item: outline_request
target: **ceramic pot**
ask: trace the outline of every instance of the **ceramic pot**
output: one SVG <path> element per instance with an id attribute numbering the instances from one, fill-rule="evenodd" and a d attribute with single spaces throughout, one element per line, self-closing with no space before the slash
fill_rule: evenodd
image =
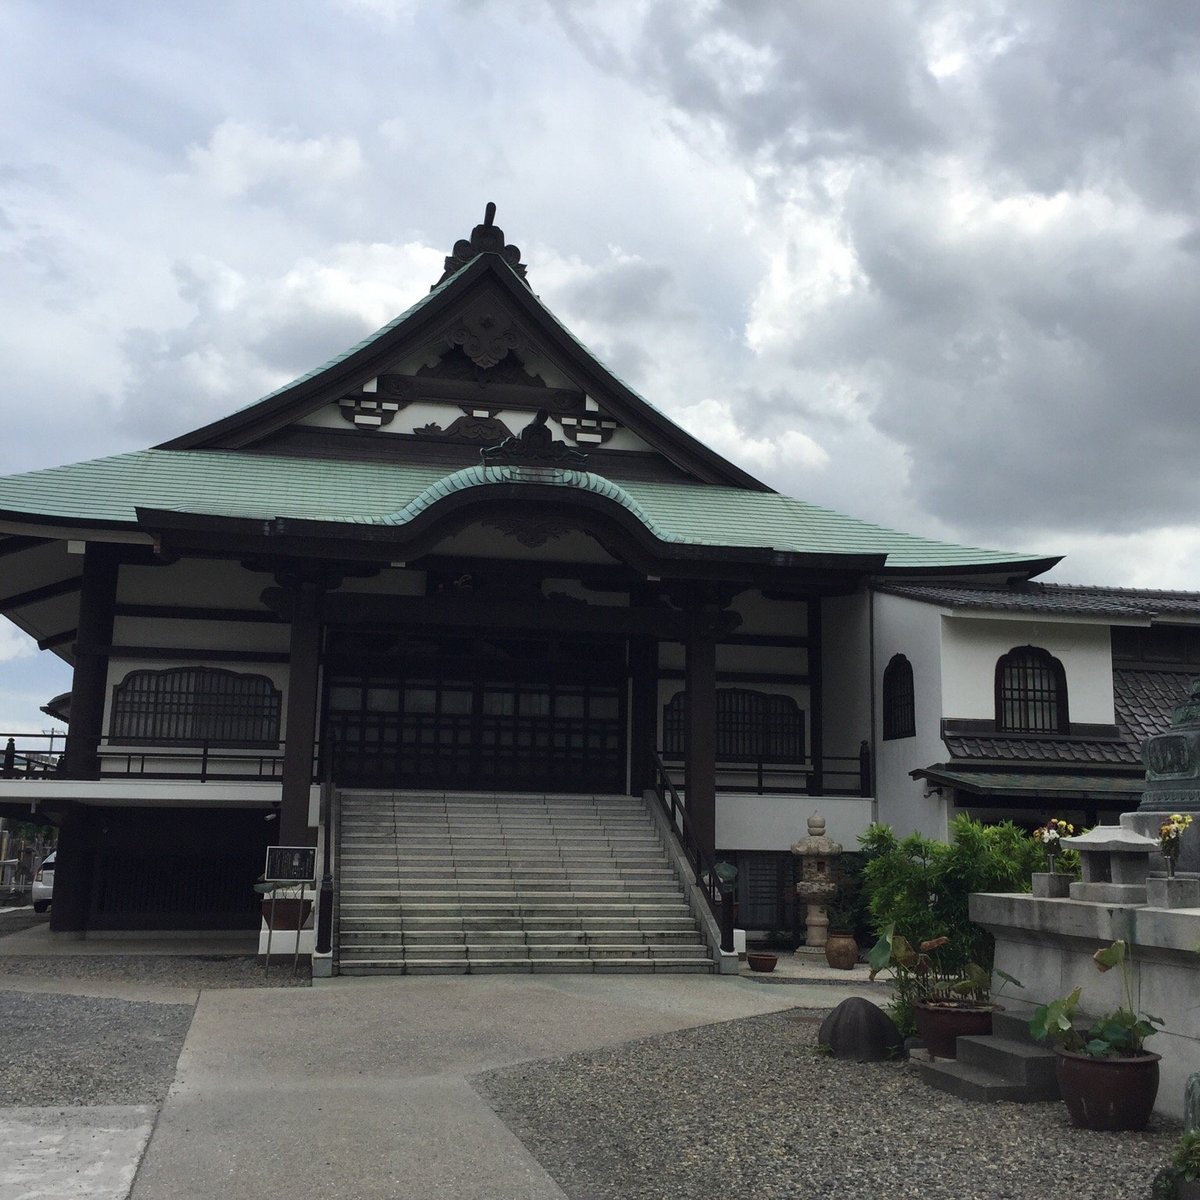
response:
<path id="1" fill-rule="evenodd" d="M 836 969 L 850 970 L 857 964 L 859 956 L 859 947 L 852 933 L 844 931 L 831 931 L 828 935 L 825 947 L 825 957 L 829 966 Z"/>
<path id="2" fill-rule="evenodd" d="M 776 953 L 756 952 L 750 951 L 747 955 L 747 963 L 754 972 L 769 972 L 775 969 L 778 959 Z"/>
<path id="3" fill-rule="evenodd" d="M 957 1058 L 956 1040 L 961 1036 L 984 1036 L 992 1034 L 992 1014 L 1001 1006 L 989 1005 L 950 1005 L 919 1002 L 914 1005 L 914 1015 L 918 1036 L 932 1055 L 942 1058 Z"/>
<path id="4" fill-rule="evenodd" d="M 1150 1117 L 1159 1086 L 1159 1054 L 1146 1052 L 1138 1056 L 1099 1058 L 1074 1053 L 1058 1048 L 1056 1052 L 1056 1076 L 1073 1125 L 1092 1130 L 1119 1131 L 1144 1129 Z"/>
<path id="5" fill-rule="evenodd" d="M 275 931 L 286 930 L 294 931 L 303 927 L 312 910 L 313 903 L 311 899 L 284 898 L 275 900 L 273 921 L 272 925 L 272 903 L 269 897 L 262 901 L 261 908 L 263 918 Z"/>

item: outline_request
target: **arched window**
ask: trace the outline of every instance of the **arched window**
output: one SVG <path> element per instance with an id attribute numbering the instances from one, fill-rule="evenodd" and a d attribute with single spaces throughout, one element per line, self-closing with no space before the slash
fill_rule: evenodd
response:
<path id="1" fill-rule="evenodd" d="M 131 671 L 114 689 L 109 736 L 115 741 L 232 746 L 257 746 L 278 744 L 280 727 L 281 693 L 266 676 L 205 667 Z"/>
<path id="2" fill-rule="evenodd" d="M 717 693 L 717 760 L 727 762 L 760 762 L 782 763 L 803 762 L 805 757 L 803 713 L 791 697 L 736 688 L 720 688 Z M 664 707 L 663 753 L 668 757 L 680 757 L 684 754 L 686 693 L 680 690 Z"/>
<path id="3" fill-rule="evenodd" d="M 1019 732 L 1069 732 L 1066 677 L 1061 662 L 1043 649 L 1028 645 L 1013 649 L 999 659 L 996 666 L 995 683 L 996 726 L 998 731 Z"/>
<path id="4" fill-rule="evenodd" d="M 915 736 L 915 701 L 913 673 L 911 664 L 903 654 L 895 654 L 884 669 L 882 689 L 882 705 L 883 739 L 888 740 Z"/>

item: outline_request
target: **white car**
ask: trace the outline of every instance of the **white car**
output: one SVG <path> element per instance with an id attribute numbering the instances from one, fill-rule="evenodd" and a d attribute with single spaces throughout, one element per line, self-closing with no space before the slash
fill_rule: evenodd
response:
<path id="1" fill-rule="evenodd" d="M 51 852 L 42 863 L 35 874 L 32 885 L 32 903 L 35 913 L 44 913 L 52 903 L 56 852 Z"/>

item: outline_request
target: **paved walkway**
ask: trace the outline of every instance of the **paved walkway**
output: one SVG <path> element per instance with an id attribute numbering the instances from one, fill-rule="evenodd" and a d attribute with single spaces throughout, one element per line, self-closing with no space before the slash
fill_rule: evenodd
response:
<path id="1" fill-rule="evenodd" d="M 637 1038 L 794 1007 L 829 1008 L 851 994 L 880 995 L 864 978 L 796 965 L 788 956 L 775 976 L 737 979 L 702 976 L 475 976 L 329 980 L 311 989 L 201 990 L 170 1091 L 155 1122 L 152 1108 L 0 1109 L 0 1195 L 9 1200 L 224 1200 L 231 1194 L 320 1194 L 357 1200 L 437 1197 L 498 1200 L 563 1197 L 561 1190 L 473 1089 L 468 1078 L 483 1070 L 618 1044 Z M 20 972 L 20 954 L 47 952 L 42 929 L 0 939 L 0 987 L 34 990 Z M 64 982 L 61 990 L 180 1003 L 180 988 Z M 95 942 L 67 944 L 54 940 L 62 953 L 97 952 Z M 122 951 L 150 952 L 146 942 Z"/>
<path id="2" fill-rule="evenodd" d="M 848 992 L 828 985 L 765 987 L 740 980 L 698 976 L 494 976 L 335 981 L 310 991 L 203 992 L 168 1096 L 132 1190 L 133 1200 L 226 1200 L 234 1183 L 239 1193 L 280 1195 L 311 1190 L 355 1200 L 435 1197 L 549 1200 L 564 1194 L 472 1088 L 467 1078 L 485 1069 L 615 1044 L 645 1036 L 802 1005 L 831 1006 Z"/>

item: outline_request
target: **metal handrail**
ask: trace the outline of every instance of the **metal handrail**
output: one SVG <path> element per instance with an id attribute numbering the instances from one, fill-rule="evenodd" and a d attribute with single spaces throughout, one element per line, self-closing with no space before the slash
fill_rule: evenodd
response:
<path id="1" fill-rule="evenodd" d="M 688 824 L 687 811 L 658 751 L 654 749 L 655 781 L 654 792 L 663 808 L 691 866 L 696 880 L 714 917 L 719 923 L 721 934 L 721 949 L 725 952 L 733 952 L 733 887 L 719 877 L 715 860 L 695 839 Z"/>

